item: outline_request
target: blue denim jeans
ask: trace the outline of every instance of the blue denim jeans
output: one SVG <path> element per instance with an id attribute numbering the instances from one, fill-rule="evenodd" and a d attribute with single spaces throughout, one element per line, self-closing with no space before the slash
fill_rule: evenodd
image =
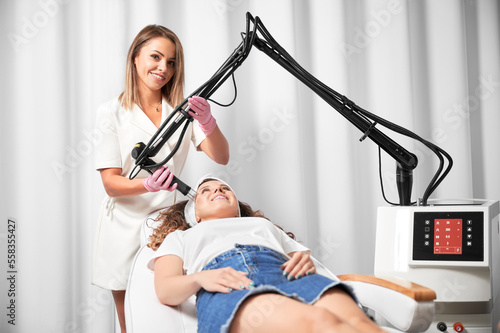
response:
<path id="1" fill-rule="evenodd" d="M 289 281 L 280 267 L 287 260 L 282 255 L 275 251 L 261 246 L 235 244 L 235 248 L 218 256 L 210 261 L 202 270 L 209 270 L 229 267 L 248 273 L 247 277 L 255 282 L 255 287 L 250 289 L 236 290 L 229 293 L 208 292 L 202 288 L 197 294 L 196 306 L 198 321 L 198 333 L 228 332 L 232 321 L 239 307 L 248 296 L 263 293 L 277 293 L 311 305 L 318 300 L 325 291 L 342 283 L 317 274 L 308 275 L 296 280 Z"/>

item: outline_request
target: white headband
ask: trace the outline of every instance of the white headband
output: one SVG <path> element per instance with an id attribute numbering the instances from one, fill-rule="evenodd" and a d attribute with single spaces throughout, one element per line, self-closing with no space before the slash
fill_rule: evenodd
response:
<path id="1" fill-rule="evenodd" d="M 195 210 L 195 205 L 194 200 L 190 199 L 189 199 L 186 205 L 184 210 L 184 214 L 186 221 L 190 227 L 193 227 L 197 225 Z M 200 178 L 197 183 L 195 189 L 196 192 L 198 188 L 205 180 L 209 179 L 214 180 L 221 182 L 230 188 L 233 193 L 235 193 L 234 192 L 230 185 L 228 184 L 224 181 L 216 177 L 212 176 L 209 174 Z M 238 203 L 238 216 L 241 216 L 240 208 Z"/>

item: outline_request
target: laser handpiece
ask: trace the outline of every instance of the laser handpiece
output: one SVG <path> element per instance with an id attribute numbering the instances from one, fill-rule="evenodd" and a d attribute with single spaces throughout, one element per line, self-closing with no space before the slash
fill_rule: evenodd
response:
<path id="1" fill-rule="evenodd" d="M 172 180 L 171 185 L 177 184 L 177 190 L 190 199 L 193 200 L 196 195 L 196 193 L 193 189 L 178 178 L 174 175 Z M 145 144 L 141 142 L 135 145 L 130 155 L 135 159 L 139 156 L 145 147 Z M 156 163 L 152 160 L 146 156 L 144 166 L 151 166 L 151 168 L 144 168 L 148 173 L 153 174 L 156 169 Z"/>

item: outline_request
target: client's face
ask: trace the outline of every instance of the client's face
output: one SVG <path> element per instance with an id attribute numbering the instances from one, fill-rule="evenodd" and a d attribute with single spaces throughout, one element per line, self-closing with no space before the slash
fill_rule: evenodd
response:
<path id="1" fill-rule="evenodd" d="M 238 215 L 238 202 L 236 197 L 228 185 L 216 180 L 212 180 L 206 182 L 199 186 L 195 200 L 195 213 L 197 222 L 201 222 L 214 219 L 237 217 Z"/>

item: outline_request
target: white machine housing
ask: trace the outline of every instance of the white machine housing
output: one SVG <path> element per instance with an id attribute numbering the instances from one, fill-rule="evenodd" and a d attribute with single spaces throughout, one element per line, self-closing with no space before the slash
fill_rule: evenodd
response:
<path id="1" fill-rule="evenodd" d="M 400 277 L 433 289 L 436 293 L 434 321 L 426 332 L 466 332 L 470 333 L 489 332 L 496 332 L 496 326 L 500 319 L 500 305 L 499 301 L 500 283 L 500 246 L 499 201 L 467 200 L 448 202 L 438 200 L 427 206 L 409 206 L 379 207 L 377 221 L 374 274 L 379 277 L 392 276 Z"/>

